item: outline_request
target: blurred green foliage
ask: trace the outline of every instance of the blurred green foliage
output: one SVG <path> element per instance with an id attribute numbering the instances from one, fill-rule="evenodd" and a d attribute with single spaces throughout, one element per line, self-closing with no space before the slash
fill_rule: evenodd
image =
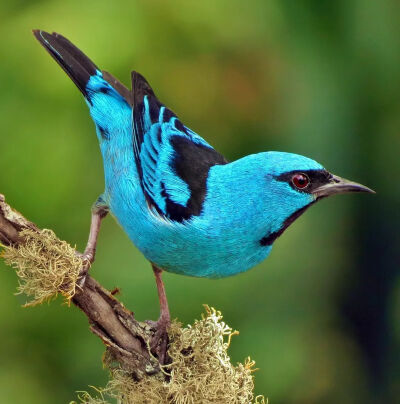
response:
<path id="1" fill-rule="evenodd" d="M 395 403 L 400 395 L 400 281 L 399 277 L 400 137 L 400 3 L 396 0 L 315 0 L 301 1 L 255 0 L 247 3 L 237 0 L 205 1 L 105 1 L 16 0 L 0 3 L 0 123 L 0 190 L 9 202 L 42 227 L 53 228 L 58 235 L 83 249 L 87 236 L 91 205 L 103 188 L 102 163 L 93 126 L 79 91 L 34 39 L 29 30 L 39 28 L 62 33 L 84 50 L 96 63 L 128 84 L 131 70 L 136 69 L 148 79 L 159 96 L 186 123 L 230 159 L 265 150 L 281 150 L 303 154 L 322 162 L 329 170 L 377 189 L 377 195 L 350 195 L 331 198 L 310 209 L 276 243 L 270 259 L 247 273 L 220 281 L 187 278 L 166 273 L 165 279 L 172 315 L 187 323 L 198 317 L 205 302 L 223 311 L 226 321 L 242 333 L 233 342 L 231 352 L 234 362 L 250 354 L 257 362 L 256 391 L 269 397 L 271 403 Z M 17 283 L 14 272 L 0 263 L 0 401 L 6 403 L 61 403 L 74 399 L 74 391 L 105 383 L 108 374 L 101 368 L 102 343 L 89 332 L 85 316 L 56 302 L 48 306 L 22 310 L 23 297 L 12 295 Z M 102 230 L 93 275 L 107 287 L 122 286 L 122 300 L 140 319 L 157 318 L 158 305 L 152 271 L 146 261 L 111 218 L 106 219 Z"/>

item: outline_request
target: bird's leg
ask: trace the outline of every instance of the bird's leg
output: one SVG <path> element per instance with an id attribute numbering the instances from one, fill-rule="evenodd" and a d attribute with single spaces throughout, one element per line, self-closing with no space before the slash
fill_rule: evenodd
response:
<path id="1" fill-rule="evenodd" d="M 83 286 L 85 282 L 87 274 L 89 270 L 91 265 L 94 261 L 95 257 L 97 241 L 101 223 L 102 219 L 108 214 L 109 209 L 107 205 L 106 206 L 101 196 L 95 203 L 92 208 L 91 222 L 89 236 L 87 244 L 84 252 L 81 257 L 84 263 L 82 270 L 80 274 L 79 286 Z"/>
<path id="2" fill-rule="evenodd" d="M 165 289 L 164 284 L 162 280 L 162 270 L 156 266 L 157 265 L 152 264 L 152 268 L 155 276 L 160 306 L 160 316 L 158 320 L 155 324 L 156 330 L 151 342 L 151 350 L 155 350 L 158 355 L 159 360 L 161 364 L 165 364 L 167 353 L 168 335 L 167 330 L 170 325 L 170 315 Z"/>

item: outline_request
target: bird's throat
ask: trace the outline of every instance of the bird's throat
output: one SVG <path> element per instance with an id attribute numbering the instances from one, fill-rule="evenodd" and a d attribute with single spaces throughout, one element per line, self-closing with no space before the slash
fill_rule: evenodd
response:
<path id="1" fill-rule="evenodd" d="M 284 221 L 282 226 L 278 230 L 268 234 L 261 239 L 260 241 L 260 245 L 265 247 L 266 246 L 271 246 L 276 239 L 299 217 L 313 204 L 317 201 L 313 201 L 307 205 L 299 209 L 293 213 Z"/>

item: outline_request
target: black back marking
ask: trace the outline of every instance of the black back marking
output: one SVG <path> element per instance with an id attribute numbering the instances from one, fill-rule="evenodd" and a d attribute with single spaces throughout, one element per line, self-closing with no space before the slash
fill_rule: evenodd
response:
<path id="1" fill-rule="evenodd" d="M 182 221 L 183 219 L 187 219 L 194 215 L 200 215 L 207 190 L 207 179 L 210 168 L 215 165 L 222 165 L 227 163 L 226 159 L 219 153 L 213 149 L 203 145 L 195 143 L 189 139 L 181 136 L 172 136 L 171 143 L 176 153 L 174 158 L 171 163 L 171 167 L 180 178 L 188 184 L 191 194 L 186 206 L 178 205 L 178 207 L 167 205 L 167 211 L 170 217 L 174 217 L 174 220 Z"/>
<path id="2" fill-rule="evenodd" d="M 98 129 L 102 138 L 106 140 L 109 140 L 110 138 L 110 136 L 107 130 L 101 126 L 97 124 Z"/>

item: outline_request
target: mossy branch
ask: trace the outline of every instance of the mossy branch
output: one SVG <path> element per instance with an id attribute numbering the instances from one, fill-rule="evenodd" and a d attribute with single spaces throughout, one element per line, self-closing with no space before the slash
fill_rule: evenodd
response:
<path id="1" fill-rule="evenodd" d="M 223 322 L 221 313 L 206 306 L 206 314 L 192 325 L 184 328 L 174 321 L 169 332 L 170 342 L 168 351 L 171 362 L 161 367 L 157 359 L 150 353 L 149 342 L 156 331 L 148 323 L 137 321 L 132 313 L 108 291 L 88 274 L 83 286 L 78 286 L 83 264 L 79 253 L 67 243 L 58 239 L 52 230 L 41 230 L 6 203 L 4 196 L 0 194 L 0 243 L 4 248 L 2 256 L 7 264 L 15 268 L 19 279 L 18 293 L 23 293 L 32 299 L 25 306 L 34 305 L 54 298 L 59 294 L 63 295 L 68 303 L 73 303 L 88 317 L 90 328 L 106 345 L 104 361 L 111 373 L 111 380 L 105 388 L 97 390 L 97 398 L 87 393 L 80 393 L 81 402 L 107 404 L 106 396 L 124 404 L 139 403 L 244 403 L 265 403 L 264 398 L 253 396 L 254 382 L 253 378 L 254 364 L 249 358 L 242 364 L 232 365 L 227 352 L 232 336 L 238 334 Z"/>
<path id="2" fill-rule="evenodd" d="M 148 324 L 136 321 L 132 312 L 128 310 L 108 291 L 89 275 L 81 288 L 77 287 L 77 282 L 82 266 L 80 254 L 65 242 L 58 239 L 52 231 L 40 229 L 5 202 L 4 196 L 0 194 L 0 241 L 5 248 L 2 255 L 6 262 L 16 268 L 19 279 L 19 292 L 34 298 L 28 305 L 36 304 L 55 297 L 59 293 L 65 296 L 67 300 L 81 309 L 88 318 L 91 331 L 100 337 L 107 347 L 108 354 L 115 358 L 121 365 L 123 369 L 129 371 L 136 379 L 140 380 L 147 374 L 161 373 L 157 360 L 150 355 L 147 346 L 148 341 L 155 331 Z"/>

